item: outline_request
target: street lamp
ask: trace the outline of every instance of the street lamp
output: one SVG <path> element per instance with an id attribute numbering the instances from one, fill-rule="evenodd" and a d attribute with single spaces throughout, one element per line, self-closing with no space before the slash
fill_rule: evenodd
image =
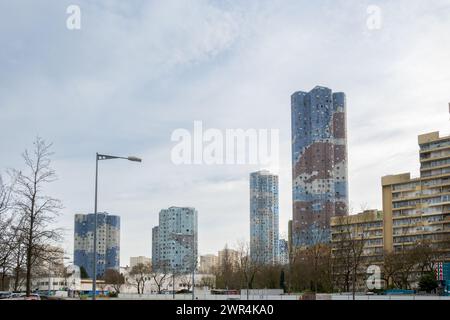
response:
<path id="1" fill-rule="evenodd" d="M 101 160 L 119 159 L 123 159 L 135 162 L 142 162 L 142 159 L 134 156 L 123 157 L 107 155 L 96 153 L 96 161 L 95 184 L 95 195 L 94 218 L 94 245 L 93 274 L 93 282 L 92 286 L 93 294 L 92 299 L 95 300 L 96 293 L 97 267 L 97 204 L 98 182 L 98 161 Z"/>

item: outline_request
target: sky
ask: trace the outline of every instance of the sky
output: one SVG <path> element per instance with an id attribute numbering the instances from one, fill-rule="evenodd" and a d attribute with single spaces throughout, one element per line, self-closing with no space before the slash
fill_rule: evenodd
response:
<path id="1" fill-rule="evenodd" d="M 308 91 L 319 84 L 347 95 L 349 171 L 349 199 L 352 214 L 363 208 L 381 208 L 381 179 L 383 175 L 410 172 L 417 177 L 419 170 L 417 135 L 434 131 L 449 134 L 450 70 L 450 0 L 408 0 L 388 1 L 334 0 L 308 1 L 290 0 L 209 1 L 205 0 L 131 1 L 112 0 L 104 1 L 1 1 L 0 5 L 0 119 L 1 123 L 0 154 L 0 171 L 23 167 L 21 154 L 38 135 L 53 144 L 52 165 L 59 179 L 47 187 L 46 192 L 61 200 L 64 206 L 57 224 L 65 229 L 63 246 L 70 256 L 73 252 L 73 214 L 93 212 L 94 203 L 95 153 L 143 157 L 142 163 L 113 160 L 101 162 L 99 172 L 99 210 L 121 215 L 121 265 L 129 264 L 129 256 L 151 256 L 151 230 L 158 222 L 159 210 L 172 206 L 191 206 L 198 210 L 199 254 L 215 253 L 227 244 L 231 246 L 249 238 L 249 173 L 265 167 L 261 165 L 175 165 L 171 160 L 172 132 L 180 127 L 193 131 L 194 120 L 202 121 L 204 128 L 231 129 L 278 129 L 280 140 L 279 166 L 270 169 L 280 176 L 280 234 L 286 238 L 288 220 L 292 217 L 291 198 L 290 96 L 295 91 Z M 70 15 L 66 12 L 68 5 L 78 5 L 81 11 L 79 30 L 68 30 L 66 22 Z M 379 12 L 374 26 L 373 5 Z"/>

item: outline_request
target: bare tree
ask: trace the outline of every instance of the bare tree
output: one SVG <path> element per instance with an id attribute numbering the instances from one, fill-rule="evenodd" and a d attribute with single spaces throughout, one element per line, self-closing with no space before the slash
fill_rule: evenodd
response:
<path id="1" fill-rule="evenodd" d="M 15 218 L 14 212 L 12 206 L 12 197 L 14 184 L 14 180 L 9 184 L 5 184 L 0 174 L 0 278 L 0 290 L 6 290 L 9 285 L 9 281 L 6 281 L 9 274 L 11 273 L 14 266 L 14 251 L 16 250 L 17 244 L 16 238 L 17 232 L 16 224 L 19 222 Z"/>
<path id="2" fill-rule="evenodd" d="M 107 269 L 105 272 L 104 278 L 106 283 L 112 286 L 116 293 L 120 293 L 121 288 L 124 284 L 125 283 L 125 279 L 123 275 L 118 271 L 114 269 Z"/>
<path id="3" fill-rule="evenodd" d="M 132 285 L 136 287 L 139 295 L 144 293 L 145 286 L 145 283 L 151 279 L 152 275 L 152 269 L 150 264 L 139 263 L 132 268 L 129 274 L 131 278 L 132 279 L 128 279 Z"/>
<path id="4" fill-rule="evenodd" d="M 19 230 L 26 254 L 26 292 L 29 297 L 31 290 L 32 270 L 38 258 L 45 256 L 47 250 L 50 245 L 61 238 L 61 230 L 51 228 L 62 207 L 60 201 L 44 194 L 44 188 L 47 184 L 56 180 L 56 175 L 54 170 L 50 166 L 51 162 L 50 158 L 53 154 L 50 150 L 52 145 L 47 143 L 42 139 L 38 137 L 34 143 L 34 149 L 30 154 L 27 150 L 23 153 L 23 157 L 26 168 L 26 172 L 18 171 L 14 171 L 17 181 L 17 186 L 15 192 L 16 199 L 15 204 L 21 219 L 21 224 Z"/>
<path id="5" fill-rule="evenodd" d="M 328 255 L 329 251 L 328 238 L 328 232 L 326 228 L 320 226 L 316 223 L 312 223 L 306 231 L 307 235 L 307 239 L 309 239 L 309 245 L 303 252 L 305 255 L 307 260 L 311 262 L 312 268 L 312 280 L 314 293 L 318 292 L 319 283 L 321 278 L 323 275 L 323 267 L 322 269 L 323 261 Z"/>
<path id="6" fill-rule="evenodd" d="M 11 205 L 12 203 L 11 198 L 12 198 L 14 183 L 16 182 L 12 182 L 9 186 L 3 180 L 2 176 L 0 174 L 0 217 L 3 218 L 3 214 L 7 212 L 7 210 L 11 209 Z"/>
<path id="7" fill-rule="evenodd" d="M 164 285 L 169 278 L 170 272 L 169 263 L 164 261 L 160 261 L 159 265 L 153 265 L 151 269 L 151 273 L 150 275 L 154 282 L 157 287 L 157 291 L 159 295 L 160 294 Z M 175 280 L 176 270 L 172 270 L 173 283 Z M 171 289 L 175 290 L 175 287 Z"/>
<path id="8" fill-rule="evenodd" d="M 386 288 L 391 288 L 394 282 L 395 273 L 397 272 L 397 265 L 398 261 L 397 260 L 397 256 L 394 252 L 384 251 L 383 258 L 382 271 L 382 275 L 385 285 Z"/>
<path id="9" fill-rule="evenodd" d="M 205 276 L 201 278 L 200 283 L 199 285 L 205 287 L 212 288 L 210 289 L 215 288 L 216 279 L 212 276 Z"/>
<path id="10" fill-rule="evenodd" d="M 369 224 L 366 223 L 370 220 L 370 217 L 361 216 L 347 216 L 338 217 L 339 232 L 335 233 L 334 246 L 335 276 L 343 278 L 343 282 L 345 291 L 349 291 L 349 286 L 351 283 L 351 288 L 353 300 L 355 299 L 356 289 L 357 289 L 358 277 L 361 273 L 361 269 L 365 258 L 364 253 L 368 240 Z M 356 222 L 352 220 L 356 218 L 360 220 Z"/>
<path id="11" fill-rule="evenodd" d="M 216 284 L 218 288 L 222 287 L 228 289 L 237 289 L 238 284 L 235 280 L 236 276 L 237 266 L 231 254 L 231 249 L 229 249 L 227 243 L 222 252 L 223 252 L 216 268 L 214 268 L 214 273 L 216 277 Z"/>
<path id="12" fill-rule="evenodd" d="M 17 244 L 13 253 L 13 281 L 14 279 L 13 286 L 13 290 L 18 291 L 22 286 L 26 278 L 26 248 L 23 239 L 17 238 Z"/>
<path id="13" fill-rule="evenodd" d="M 345 229 L 341 229 L 339 233 L 335 234 L 335 238 L 333 242 L 333 256 L 334 260 L 333 269 L 334 282 L 339 289 L 345 292 L 350 292 L 350 289 L 352 281 L 352 252 L 349 248 L 349 241 L 347 233 Z"/>
<path id="14" fill-rule="evenodd" d="M 250 252 L 250 246 L 248 242 L 240 241 L 238 244 L 238 270 L 244 282 L 247 293 L 247 301 L 249 298 L 249 290 L 253 288 L 253 284 L 257 273 L 260 269 L 262 265 L 260 260 L 259 253 L 254 254 L 258 256 L 253 260 L 251 259 Z"/>
<path id="15" fill-rule="evenodd" d="M 192 275 L 188 273 L 184 273 L 186 274 L 182 274 L 180 278 L 180 284 L 181 286 L 186 288 L 189 292 L 191 290 L 192 284 Z"/>
<path id="16" fill-rule="evenodd" d="M 303 235 L 307 242 L 301 246 L 293 247 L 290 254 L 290 260 L 288 276 L 289 291 L 293 290 L 309 292 L 328 292 L 332 290 L 332 270 L 331 247 L 329 241 L 329 229 L 321 226 L 317 222 L 308 226 Z"/>
<path id="17" fill-rule="evenodd" d="M 415 255 L 417 259 L 418 267 L 421 275 L 423 275 L 434 271 L 436 263 L 440 259 L 442 254 L 441 249 L 444 248 L 445 243 L 438 243 L 434 246 L 430 241 L 422 241 L 414 246 Z"/>
<path id="18" fill-rule="evenodd" d="M 403 246 L 397 247 L 395 251 L 391 252 L 385 252 L 383 268 L 383 277 L 388 286 L 404 289 L 411 289 L 411 284 L 417 282 L 420 277 L 431 272 L 433 272 L 435 264 L 439 259 L 442 248 L 433 246 L 433 243 L 423 242 L 418 242 L 411 246 Z"/>

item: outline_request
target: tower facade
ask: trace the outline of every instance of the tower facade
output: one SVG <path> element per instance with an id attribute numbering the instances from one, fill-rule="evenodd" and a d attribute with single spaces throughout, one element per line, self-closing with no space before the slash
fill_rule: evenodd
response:
<path id="1" fill-rule="evenodd" d="M 153 267 L 162 272 L 190 273 L 197 265 L 198 248 L 197 229 L 197 210 L 189 207 L 169 207 L 171 208 L 161 210 L 159 214 L 159 226 L 152 229 L 152 251 Z"/>
<path id="2" fill-rule="evenodd" d="M 106 212 L 97 213 L 97 268 L 97 277 L 102 277 L 107 269 L 113 269 L 119 271 L 120 265 L 120 217 L 116 215 L 111 215 Z M 95 227 L 94 229 L 95 218 L 95 214 L 75 214 L 74 239 L 74 264 L 85 269 L 89 277 L 93 277 L 94 245 L 94 237 Z"/>
<path id="3" fill-rule="evenodd" d="M 294 246 L 307 246 L 312 244 L 330 241 L 330 219 L 334 216 L 348 215 L 347 150 L 346 119 L 346 98 L 344 93 L 334 93 L 329 88 L 317 86 L 309 92 L 295 92 L 291 97 L 292 158 L 293 203 L 292 241 Z"/>
<path id="4" fill-rule="evenodd" d="M 152 228 L 152 263 L 153 267 L 158 266 L 159 266 L 159 259 L 160 255 L 159 250 L 159 226 L 156 226 Z"/>
<path id="5" fill-rule="evenodd" d="M 256 172 L 250 174 L 250 254 L 252 261 L 258 262 L 264 264 L 273 264 L 278 262 L 279 254 L 279 211 L 278 176 L 264 170 Z"/>

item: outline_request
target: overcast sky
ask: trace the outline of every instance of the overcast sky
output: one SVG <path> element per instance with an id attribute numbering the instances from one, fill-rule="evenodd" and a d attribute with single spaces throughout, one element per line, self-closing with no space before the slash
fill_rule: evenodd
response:
<path id="1" fill-rule="evenodd" d="M 193 206 L 199 211 L 199 250 L 201 254 L 210 253 L 249 237 L 249 173 L 262 168 L 252 165 L 205 166 L 174 165 L 169 157 L 172 148 L 171 133 L 178 128 L 193 129 L 193 120 L 202 120 L 204 128 L 233 129 L 280 129 L 280 168 L 272 168 L 280 177 L 280 233 L 287 235 L 287 223 L 291 216 L 290 95 L 297 90 L 308 91 L 319 84 L 347 94 L 350 203 L 356 213 L 363 203 L 369 208 L 381 208 L 381 176 L 409 171 L 418 176 L 418 157 L 417 134 L 433 131 L 450 132 L 448 106 L 450 95 L 450 0 L 346 1 L 218 1 L 121 1 L 10 1 L 2 0 L 0 4 L 0 88 L 1 151 L 0 170 L 22 167 L 21 151 L 30 147 L 36 134 L 54 143 L 53 165 L 60 179 L 46 190 L 63 201 L 64 208 L 58 223 L 67 229 L 64 247 L 70 255 L 73 251 L 73 214 L 93 212 L 95 152 L 119 155 L 137 155 L 144 159 L 142 164 L 123 161 L 105 161 L 100 163 L 99 208 L 121 216 L 121 265 L 128 265 L 130 256 L 151 255 L 151 228 L 157 224 L 159 210 L 171 206 Z M 81 30 L 68 30 L 66 7 L 76 3 L 81 9 Z M 382 11 L 381 29 L 368 29 L 368 5 L 377 5 Z"/>

